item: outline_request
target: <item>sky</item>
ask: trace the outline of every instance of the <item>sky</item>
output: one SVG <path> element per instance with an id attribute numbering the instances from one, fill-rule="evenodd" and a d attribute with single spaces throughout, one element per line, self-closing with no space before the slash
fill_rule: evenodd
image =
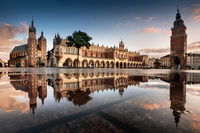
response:
<path id="1" fill-rule="evenodd" d="M 131 51 L 140 51 L 141 53 L 150 55 L 150 57 L 158 57 L 169 53 L 171 28 L 175 19 L 177 5 L 180 9 L 181 14 L 187 28 L 188 40 L 188 52 L 200 52 L 200 0 L 124 0 L 47 0 L 0 0 L 0 59 L 7 60 L 9 57 L 9 53 L 15 46 L 27 43 L 27 31 L 33 15 L 36 29 L 37 27 L 37 37 L 39 37 L 42 30 L 47 40 L 47 49 L 50 50 L 53 44 L 53 38 L 55 33 L 59 33 L 63 39 L 72 34 L 75 30 L 80 30 L 85 32 L 93 38 L 92 42 L 96 44 L 107 46 L 118 46 L 118 45 L 122 38 L 126 46 Z"/>

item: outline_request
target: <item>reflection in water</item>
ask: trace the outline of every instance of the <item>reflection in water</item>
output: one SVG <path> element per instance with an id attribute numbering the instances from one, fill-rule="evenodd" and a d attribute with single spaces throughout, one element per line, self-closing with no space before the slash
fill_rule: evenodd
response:
<path id="1" fill-rule="evenodd" d="M 76 105 L 80 106 L 88 103 L 92 98 L 90 95 L 93 93 L 101 91 L 106 91 L 111 90 L 118 91 L 120 96 L 122 97 L 126 88 L 133 86 L 140 85 L 141 82 L 148 82 L 149 79 L 153 79 L 157 77 L 164 81 L 169 83 L 170 87 L 170 94 L 169 92 L 170 100 L 170 108 L 174 117 L 174 121 L 177 128 L 180 121 L 181 116 L 186 110 L 185 106 L 186 102 L 186 84 L 193 84 L 200 83 L 199 79 L 193 77 L 198 77 L 197 74 L 185 73 L 171 73 L 168 75 L 145 76 L 143 75 L 130 75 L 119 73 L 96 72 L 98 73 L 89 72 L 91 73 L 67 73 L 48 74 L 50 75 L 42 74 L 15 74 L 9 73 L 10 78 L 10 82 L 16 90 L 21 90 L 28 93 L 30 109 L 34 115 L 37 105 L 37 96 L 42 102 L 43 105 L 45 100 L 47 96 L 47 84 L 53 88 L 54 97 L 56 101 L 60 102 L 61 99 L 64 98 Z"/>
<path id="2" fill-rule="evenodd" d="M 46 79 L 46 75 L 38 74 L 30 74 L 14 75 L 10 74 L 10 82 L 16 90 L 21 90 L 25 92 L 28 92 L 29 101 L 30 105 L 30 109 L 31 109 L 34 115 L 35 111 L 35 110 L 37 106 L 37 98 L 38 96 L 41 100 L 43 105 L 44 103 L 44 101 L 47 96 L 47 88 Z"/>
<path id="3" fill-rule="evenodd" d="M 180 121 L 181 115 L 183 112 L 184 114 L 185 109 L 186 97 L 186 77 L 185 73 L 171 73 L 170 76 L 170 98 L 171 104 L 170 108 L 173 110 L 173 114 L 176 125 L 177 127 L 179 122 Z"/>
<path id="4" fill-rule="evenodd" d="M 185 113 L 186 109 L 185 107 L 186 101 L 186 84 L 199 84 L 200 82 L 200 74 L 198 73 L 193 73 L 175 72 L 171 72 L 169 76 L 161 77 L 161 80 L 168 82 L 170 85 L 170 100 L 171 104 L 170 107 L 173 111 L 174 121 L 177 127 L 180 121 L 181 115 Z"/>
<path id="5" fill-rule="evenodd" d="M 148 77 L 146 76 L 136 76 L 138 75 L 132 76 L 125 75 L 118 73 L 95 73 L 97 74 L 91 73 L 84 73 L 80 74 L 73 73 L 69 74 L 54 74 L 50 75 L 40 74 L 22 74 L 18 75 L 14 74 L 9 74 L 10 78 L 10 82 L 16 90 L 21 90 L 28 93 L 30 104 L 30 108 L 34 114 L 35 110 L 37 106 L 37 99 L 38 95 L 44 105 L 44 101 L 47 96 L 47 82 L 54 90 L 54 96 L 55 100 L 59 102 L 63 97 L 67 98 L 68 100 L 73 102 L 75 106 L 76 105 L 80 105 L 86 104 L 89 100 L 93 99 L 89 96 L 92 93 L 107 90 L 118 90 L 119 94 L 122 96 L 124 92 L 124 89 L 128 87 L 130 85 L 139 85 L 140 82 L 148 82 Z M 79 75 L 79 79 L 78 81 L 78 77 Z"/>

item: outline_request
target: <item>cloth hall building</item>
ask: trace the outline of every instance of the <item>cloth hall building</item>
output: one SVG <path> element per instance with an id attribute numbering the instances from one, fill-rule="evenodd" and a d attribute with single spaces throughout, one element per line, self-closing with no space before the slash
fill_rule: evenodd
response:
<path id="1" fill-rule="evenodd" d="M 48 59 L 48 66 L 51 67 L 78 67 L 76 66 L 83 67 L 106 68 L 138 68 L 145 67 L 147 64 L 148 60 L 148 56 L 146 55 L 140 55 L 140 53 L 136 52 L 132 52 L 125 48 L 123 41 L 119 42 L 119 47 L 108 47 L 92 44 L 88 50 L 86 47 L 82 47 L 79 52 L 79 59 L 78 61 L 77 54 L 78 49 L 74 47 L 70 47 L 67 45 L 67 41 L 66 39 L 62 39 L 58 33 L 53 40 L 53 46 L 52 50 L 48 52 L 47 61 Z"/>

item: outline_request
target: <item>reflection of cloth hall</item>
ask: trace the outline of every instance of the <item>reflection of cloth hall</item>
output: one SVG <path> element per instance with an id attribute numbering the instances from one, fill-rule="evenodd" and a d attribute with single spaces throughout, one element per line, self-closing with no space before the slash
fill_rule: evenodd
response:
<path id="1" fill-rule="evenodd" d="M 65 97 L 70 101 L 72 101 L 75 105 L 79 105 L 79 106 L 87 103 L 92 98 L 88 95 L 97 91 L 102 91 L 110 89 L 114 90 L 118 90 L 120 95 L 122 96 L 124 91 L 124 89 L 128 87 L 128 85 L 136 85 L 140 83 L 141 82 L 147 82 L 148 80 L 146 76 L 132 76 L 124 75 L 117 73 L 115 76 L 114 73 L 84 73 L 80 74 L 59 74 L 51 75 L 54 77 L 50 79 L 48 79 L 48 84 L 54 88 L 54 96 L 57 101 L 61 101 L 59 100 L 63 97 Z M 16 90 L 21 90 L 27 92 L 29 97 L 30 103 L 30 109 L 34 112 L 37 106 L 37 101 L 38 93 L 43 105 L 44 101 L 47 96 L 47 86 L 46 79 L 47 81 L 46 75 L 29 74 L 25 74 L 23 75 L 10 75 L 11 83 Z M 78 77 L 79 79 L 79 86 L 78 83 Z"/>
<path id="2" fill-rule="evenodd" d="M 79 75 L 79 76 L 75 74 L 56 74 L 52 80 L 51 79 L 50 84 L 54 89 L 54 95 L 55 97 L 59 102 L 62 97 L 67 97 L 67 98 L 71 97 L 71 91 L 77 91 L 77 89 L 78 89 L 83 92 L 87 92 L 89 88 L 90 93 L 93 93 L 97 91 L 102 91 L 110 89 L 114 90 L 118 90 L 120 95 L 123 95 L 124 89 L 128 87 L 128 85 L 136 85 L 140 83 L 141 82 L 147 82 L 148 80 L 146 76 L 134 76 L 122 75 L 120 74 L 116 75 L 113 73 L 83 73 Z"/>

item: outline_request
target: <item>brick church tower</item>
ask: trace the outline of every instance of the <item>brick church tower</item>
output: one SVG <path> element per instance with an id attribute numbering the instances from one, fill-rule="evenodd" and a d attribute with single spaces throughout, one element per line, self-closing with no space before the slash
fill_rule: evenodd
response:
<path id="1" fill-rule="evenodd" d="M 179 9 L 177 9 L 176 20 L 175 19 L 174 24 L 171 30 L 172 30 L 171 42 L 170 57 L 170 61 L 171 67 L 176 69 L 180 68 L 181 69 L 185 69 L 185 68 L 187 61 L 187 40 L 186 27 L 183 20 L 182 21 L 181 15 L 179 11 Z"/>
<path id="2" fill-rule="evenodd" d="M 43 34 L 43 32 L 41 32 L 41 36 L 40 36 L 37 41 L 36 36 L 36 28 L 34 26 L 34 22 L 33 19 L 30 27 L 29 28 L 28 48 L 28 53 L 27 66 L 30 67 L 35 67 L 46 66 L 47 59 L 46 58 L 46 39 Z"/>
<path id="3" fill-rule="evenodd" d="M 38 57 L 37 46 L 36 32 L 36 28 L 34 26 L 34 21 L 32 20 L 31 26 L 29 27 L 29 31 L 28 46 L 28 66 L 31 67 L 36 67 L 37 65 L 37 55 Z"/>

